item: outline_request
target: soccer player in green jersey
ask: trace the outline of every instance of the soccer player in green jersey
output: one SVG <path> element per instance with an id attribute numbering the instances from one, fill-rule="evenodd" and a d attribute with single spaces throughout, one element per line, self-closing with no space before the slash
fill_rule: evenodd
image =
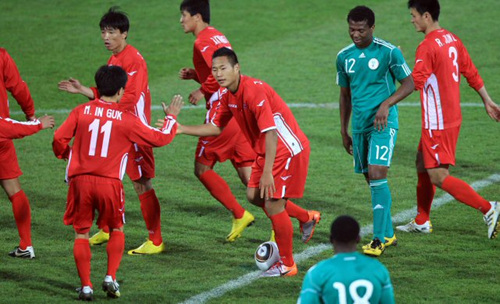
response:
<path id="1" fill-rule="evenodd" d="M 393 45 L 381 39 L 373 37 L 375 26 L 375 16 L 372 10 L 365 6 L 357 6 L 349 12 L 347 19 L 349 26 L 349 34 L 354 43 L 341 50 L 337 56 L 337 83 L 340 87 L 340 109 L 341 133 L 344 147 L 349 154 L 354 155 L 355 173 L 363 173 L 370 187 L 371 191 L 373 214 L 373 228 L 374 236 L 371 242 L 363 247 L 364 254 L 375 256 L 380 256 L 387 246 L 398 244 L 392 224 L 390 211 L 392 200 L 387 180 L 387 174 L 390 166 L 396 140 L 398 127 L 398 113 L 396 104 L 410 94 L 415 89 L 410 69 L 406 63 L 400 50 Z M 352 138 L 348 131 L 351 112 L 352 114 Z M 396 91 L 395 80 L 400 81 L 401 85 Z"/>
<path id="2" fill-rule="evenodd" d="M 393 289 L 388 270 L 383 264 L 372 258 L 364 256 L 356 251 L 356 247 L 360 240 L 360 228 L 358 222 L 350 216 L 344 215 L 336 218 L 331 227 L 330 241 L 333 245 L 335 254 L 332 258 L 322 261 L 310 268 L 304 279 L 300 295 L 297 304 L 322 303 L 346 303 L 395 303 Z"/>

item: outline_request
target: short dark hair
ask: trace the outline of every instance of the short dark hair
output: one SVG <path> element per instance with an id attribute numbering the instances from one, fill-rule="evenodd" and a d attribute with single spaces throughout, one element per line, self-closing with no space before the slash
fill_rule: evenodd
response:
<path id="1" fill-rule="evenodd" d="M 97 86 L 98 91 L 101 96 L 106 96 L 110 97 L 115 95 L 121 88 L 125 88 L 127 81 L 127 75 L 125 71 L 121 67 L 117 66 L 112 66 L 102 65 L 97 71 L 94 78 Z"/>
<path id="2" fill-rule="evenodd" d="M 101 30 L 108 28 L 117 29 L 122 33 L 124 32 L 128 32 L 129 28 L 129 20 L 125 12 L 121 11 L 119 7 L 113 5 L 102 17 L 99 24 Z"/>
<path id="3" fill-rule="evenodd" d="M 227 57 L 230 64 L 233 66 L 238 63 L 238 59 L 236 54 L 232 49 L 225 47 L 224 47 L 215 51 L 212 57 L 212 61 L 213 60 L 218 57 Z"/>
<path id="4" fill-rule="evenodd" d="M 438 0 L 409 0 L 408 3 L 408 7 L 409 9 L 413 8 L 422 15 L 426 12 L 428 12 L 431 16 L 434 21 L 438 21 L 439 20 L 440 10 L 440 5 Z"/>
<path id="5" fill-rule="evenodd" d="M 190 15 L 193 16 L 199 13 L 201 16 L 203 21 L 209 24 L 210 24 L 210 7 L 209 0 L 183 0 L 180 6 L 180 10 L 189 12 Z"/>
<path id="6" fill-rule="evenodd" d="M 350 20 L 355 22 L 359 22 L 366 21 L 368 26 L 371 27 L 375 24 L 375 15 L 373 11 L 369 8 L 365 6 L 357 6 L 350 11 L 347 17 L 348 24 Z"/>
<path id="7" fill-rule="evenodd" d="M 360 227 L 357 221 L 352 217 L 348 215 L 343 215 L 336 218 L 333 222 L 331 226 L 331 230 L 330 239 L 331 242 L 335 241 L 345 243 L 349 243 L 357 241 L 360 231 Z"/>

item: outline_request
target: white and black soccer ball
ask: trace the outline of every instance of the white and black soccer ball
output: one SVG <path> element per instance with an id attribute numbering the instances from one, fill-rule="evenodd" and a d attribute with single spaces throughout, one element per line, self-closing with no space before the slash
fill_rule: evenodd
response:
<path id="1" fill-rule="evenodd" d="M 265 271 L 269 269 L 273 265 L 280 260 L 280 256 L 278 247 L 276 243 L 271 241 L 263 243 L 259 245 L 254 255 L 255 260 L 257 267 L 261 270 Z"/>

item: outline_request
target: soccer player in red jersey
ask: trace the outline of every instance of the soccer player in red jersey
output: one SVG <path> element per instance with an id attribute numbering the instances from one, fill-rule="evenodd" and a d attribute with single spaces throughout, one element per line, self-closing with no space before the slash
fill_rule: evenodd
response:
<path id="1" fill-rule="evenodd" d="M 242 235 L 243 230 L 254 222 L 254 216 L 239 204 L 226 181 L 212 169 L 217 162 L 223 162 L 229 159 L 235 168 L 243 184 L 247 185 L 251 172 L 251 166 L 256 156 L 246 139 L 242 136 L 237 123 L 233 119 L 219 136 L 200 137 L 198 143 L 195 155 L 195 175 L 210 193 L 216 199 L 233 214 L 232 229 L 226 237 L 227 241 L 232 242 Z M 217 91 L 220 87 L 211 73 L 213 52 L 222 47 L 232 48 L 229 42 L 223 34 L 210 25 L 210 6 L 208 0 L 185 0 L 180 4 L 181 16 L 180 21 L 185 33 L 192 33 L 196 37 L 193 50 L 193 60 L 194 68 L 182 68 L 179 72 L 179 78 L 186 80 L 194 80 L 201 85 L 189 95 L 189 102 L 195 106 L 204 97 L 206 101 L 207 112 L 205 123 L 209 123 L 209 118 L 219 103 Z"/>
<path id="2" fill-rule="evenodd" d="M 262 207 L 266 214 L 270 218 L 275 234 L 275 239 L 280 252 L 281 260 L 264 272 L 262 276 L 292 276 L 297 274 L 297 267 L 293 258 L 293 227 L 289 216 L 285 208 L 289 198 L 300 198 L 303 194 L 308 168 L 310 148 L 308 139 L 302 131 L 289 108 L 277 93 L 265 82 L 240 74 L 240 67 L 236 55 L 231 49 L 221 48 L 213 53 L 212 74 L 220 85 L 219 93 L 221 99 L 217 109 L 209 124 L 194 126 L 179 126 L 178 132 L 196 136 L 210 136 L 219 135 L 233 117 L 238 124 L 242 132 L 258 156 L 252 166 L 252 173 L 247 186 L 247 198 L 252 204 Z"/>
<path id="3" fill-rule="evenodd" d="M 95 79 L 100 97 L 76 107 L 54 134 L 53 151 L 57 158 L 68 160 L 66 179 L 69 183 L 69 187 L 64 221 L 65 225 L 73 225 L 75 236 L 73 252 L 82 287 L 79 294 L 80 299 L 91 300 L 93 296 L 92 285 L 90 278 L 90 268 L 91 254 L 89 242 L 89 232 L 97 209 L 99 214 L 97 221 L 98 227 L 107 226 L 110 230 L 110 237 L 107 245 L 108 263 L 107 271 L 102 287 L 109 297 L 120 297 L 120 292 L 116 277 L 123 253 L 125 241 L 123 230 L 124 219 L 124 196 L 122 180 L 127 164 L 127 158 L 132 156 L 129 150 L 136 144 L 152 147 L 164 146 L 174 139 L 177 126 L 176 118 L 182 106 L 182 97 L 175 95 L 169 107 L 164 107 L 166 117 L 160 130 L 145 125 L 139 118 L 123 108 L 118 103 L 124 95 L 128 74 L 119 66 L 102 66 L 95 75 Z M 73 146 L 68 145 L 73 138 Z"/>
<path id="4" fill-rule="evenodd" d="M 396 227 L 402 231 L 428 233 L 432 232 L 432 226 L 430 220 L 430 210 L 436 186 L 451 194 L 455 199 L 482 212 L 488 228 L 488 238 L 495 238 L 497 233 L 500 214 L 500 203 L 487 201 L 465 182 L 449 174 L 449 165 L 455 165 L 455 156 L 456 146 L 462 121 L 460 103 L 460 75 L 465 76 L 469 85 L 478 92 L 483 102 L 488 115 L 496 121 L 500 121 L 500 107 L 494 103 L 488 94 L 483 81 L 478 72 L 461 40 L 454 34 L 440 26 L 439 21 L 440 6 L 438 0 L 409 0 L 408 5 L 412 18 L 411 20 L 417 31 L 425 34 L 425 38 L 417 48 L 415 66 L 412 74 L 414 79 L 415 89 L 420 90 L 422 110 L 422 132 L 417 154 L 416 164 L 418 176 L 417 193 L 417 217 L 406 225 Z"/>
<path id="5" fill-rule="evenodd" d="M 147 126 L 151 121 L 151 97 L 148 82 L 148 74 L 146 62 L 137 49 L 127 43 L 126 39 L 128 35 L 129 21 L 125 13 L 119 11 L 113 7 L 100 20 L 101 36 L 107 49 L 113 53 L 108 61 L 108 65 L 116 65 L 121 67 L 126 71 L 129 78 L 127 84 L 124 95 L 120 102 L 121 109 L 132 111 Z M 132 181 L 135 190 L 139 197 L 142 212 L 150 238 L 139 247 L 128 252 L 132 255 L 141 254 L 156 254 L 165 250 L 161 232 L 161 216 L 160 204 L 153 188 L 151 179 L 155 176 L 154 156 L 151 147 L 135 145 L 131 148 L 127 170 L 127 174 Z M 91 99 L 97 98 L 100 96 L 96 88 L 84 87 L 77 79 L 71 79 L 59 82 L 59 89 L 72 93 L 80 93 Z M 106 226 L 93 236 L 90 241 L 92 245 L 104 243 L 110 238 Z"/>
<path id="6" fill-rule="evenodd" d="M 0 184 L 11 201 L 14 216 L 20 238 L 20 243 L 9 255 L 13 257 L 27 258 L 31 259 L 35 257 L 34 251 L 31 238 L 31 211 L 29 201 L 19 182 L 19 176 L 23 175 L 19 166 L 14 145 L 9 136 L 4 138 L 0 143 Z M 10 117 L 8 94 L 8 90 L 20 106 L 25 115 L 27 120 L 39 124 L 35 115 L 34 103 L 27 85 L 22 79 L 14 60 L 4 48 L 0 48 L 0 117 L 5 119 Z"/>

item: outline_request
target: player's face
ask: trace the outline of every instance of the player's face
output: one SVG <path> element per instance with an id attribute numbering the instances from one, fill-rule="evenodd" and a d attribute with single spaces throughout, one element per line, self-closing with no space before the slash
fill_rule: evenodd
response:
<path id="1" fill-rule="evenodd" d="M 106 28 L 101 30 L 101 37 L 104 42 L 105 46 L 108 50 L 114 52 L 112 53 L 116 54 L 120 52 L 125 48 L 126 44 L 126 42 L 127 32 L 125 32 L 121 33 L 119 29 L 113 28 Z"/>
<path id="2" fill-rule="evenodd" d="M 410 11 L 411 17 L 411 21 L 413 24 L 417 32 L 425 32 L 426 28 L 426 22 L 424 17 L 425 13 L 422 16 L 415 8 L 411 8 Z"/>
<path id="3" fill-rule="evenodd" d="M 182 26 L 185 33 L 190 33 L 195 31 L 196 25 L 196 15 L 194 16 L 192 16 L 189 12 L 184 10 L 184 11 L 181 12 L 181 17 L 180 22 Z"/>
<path id="4" fill-rule="evenodd" d="M 359 48 L 363 48 L 367 47 L 372 43 L 373 39 L 373 31 L 375 26 L 369 27 L 366 20 L 357 22 L 355 21 L 349 20 L 349 34 L 351 38 L 355 45 Z"/>
<path id="5" fill-rule="evenodd" d="M 222 57 L 217 57 L 213 59 L 212 66 L 212 73 L 214 77 L 217 81 L 221 87 L 225 87 L 229 89 L 233 94 L 238 88 L 240 74 L 239 63 L 232 66 L 226 56 L 220 56 Z"/>

